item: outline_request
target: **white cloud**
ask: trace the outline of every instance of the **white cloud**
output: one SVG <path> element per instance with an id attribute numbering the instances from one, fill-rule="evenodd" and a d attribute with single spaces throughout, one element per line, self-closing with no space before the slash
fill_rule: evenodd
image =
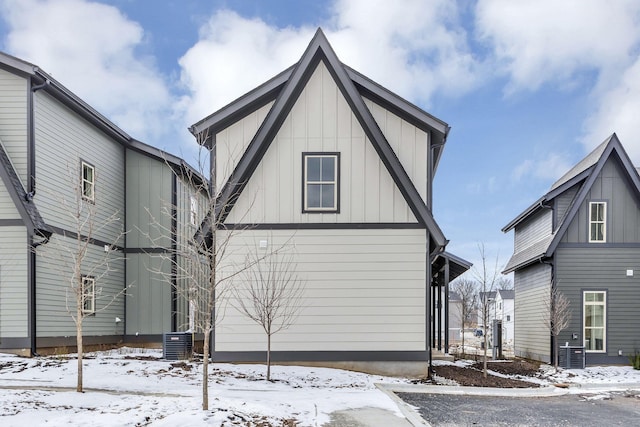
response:
<path id="1" fill-rule="evenodd" d="M 151 59 L 140 55 L 135 50 L 144 43 L 144 33 L 139 24 L 131 21 L 116 8 L 102 4 L 80 0 L 4 0 L 1 4 L 1 11 L 9 28 L 4 47 L 12 54 L 38 65 L 133 136 L 143 139 L 157 137 L 167 130 L 167 123 L 160 117 L 171 109 L 171 97 L 166 85 Z"/>
<path id="2" fill-rule="evenodd" d="M 624 72 L 612 87 L 597 96 L 595 103 L 596 107 L 594 112 L 585 122 L 585 135 L 582 141 L 588 149 L 593 149 L 612 133 L 615 131 L 635 165 L 640 166 L 640 58 Z"/>
<path id="3" fill-rule="evenodd" d="M 479 0 L 476 7 L 476 20 L 478 36 L 489 43 L 497 60 L 511 79 L 510 90 L 526 89 L 533 90 L 550 81 L 566 83 L 580 71 L 602 71 L 619 67 L 629 63 L 631 55 L 635 53 L 640 33 L 638 22 L 640 3 L 634 0 L 621 0 L 613 2 L 598 0 L 540 0 L 533 2 L 514 2 L 510 0 Z"/>
<path id="4" fill-rule="evenodd" d="M 386 87 L 415 102 L 426 104 L 436 91 L 458 95 L 466 92 L 477 84 L 477 76 L 481 67 L 474 60 L 466 43 L 466 33 L 455 20 L 459 13 L 454 2 L 443 0 L 430 1 L 410 0 L 400 3 L 364 0 L 351 1 L 341 0 L 334 2 L 330 22 L 316 24 L 321 25 L 340 60 Z M 182 101 L 187 117 L 193 122 L 213 112 L 296 62 L 300 58 L 316 27 L 298 27 L 276 28 L 257 18 L 248 19 L 226 9 L 216 12 L 200 30 L 200 39 L 180 60 L 182 82 L 190 93 Z"/>
<path id="5" fill-rule="evenodd" d="M 511 173 L 512 178 L 517 181 L 530 177 L 554 182 L 571 169 L 572 165 L 567 155 L 555 152 L 551 152 L 535 159 L 526 159 L 516 166 Z"/>

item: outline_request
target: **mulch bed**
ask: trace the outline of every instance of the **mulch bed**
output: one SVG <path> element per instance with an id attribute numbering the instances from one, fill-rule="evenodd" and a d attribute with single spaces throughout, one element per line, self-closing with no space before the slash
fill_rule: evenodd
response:
<path id="1" fill-rule="evenodd" d="M 536 383 L 493 375 L 489 372 L 485 379 L 482 371 L 483 365 L 480 361 L 469 367 L 461 367 L 449 365 L 434 366 L 433 371 L 436 376 L 445 378 L 453 381 L 462 386 L 486 387 L 509 388 L 534 388 L 540 386 Z M 519 375 L 525 377 L 534 377 L 538 375 L 538 370 L 539 366 L 531 362 L 516 360 L 517 361 L 499 362 L 488 362 L 488 371 L 493 371 L 506 375 Z"/>

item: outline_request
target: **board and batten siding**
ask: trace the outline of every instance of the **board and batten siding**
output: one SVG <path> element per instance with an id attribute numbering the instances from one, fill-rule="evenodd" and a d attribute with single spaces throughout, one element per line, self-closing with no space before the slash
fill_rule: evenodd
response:
<path id="1" fill-rule="evenodd" d="M 556 197 L 554 210 L 555 216 L 555 222 L 556 228 L 560 224 L 562 219 L 563 219 L 575 197 L 580 188 L 580 184 L 577 184 L 572 187 L 568 189 L 561 194 Z"/>
<path id="2" fill-rule="evenodd" d="M 244 253 L 258 246 L 260 240 L 268 241 L 267 251 L 279 248 L 286 243 L 284 253 L 291 253 L 300 278 L 306 281 L 302 312 L 296 322 L 288 329 L 273 336 L 272 351 L 426 351 L 425 312 L 425 280 L 426 236 L 424 230 L 409 230 L 387 229 L 383 230 L 290 230 L 268 231 L 247 230 L 234 237 L 229 253 L 233 254 L 225 263 L 231 264 L 244 260 Z M 216 329 L 214 350 L 223 352 L 265 351 L 266 338 L 262 328 L 237 312 L 232 299 L 219 302 L 218 310 L 224 310 L 224 315 Z M 232 286 L 242 286 L 243 278 L 238 276 Z"/>
<path id="3" fill-rule="evenodd" d="M 28 337 L 28 283 L 27 276 L 28 254 L 29 254 L 26 227 L 20 226 L 2 226 L 0 230 L 0 348 L 2 344 L 2 338 L 15 337 Z"/>
<path id="4" fill-rule="evenodd" d="M 572 345 L 584 345 L 582 321 L 583 317 L 582 296 L 583 291 L 590 290 L 607 291 L 607 306 L 606 351 L 605 356 L 610 359 L 600 361 L 604 363 L 629 363 L 626 356 L 634 354 L 640 349 L 640 313 L 638 309 L 640 305 L 640 245 L 636 247 L 612 247 L 602 248 L 595 244 L 588 247 L 573 248 L 560 246 L 556 251 L 556 285 L 572 303 L 572 315 L 570 325 L 559 335 L 559 343 L 568 342 Z M 589 353 L 586 360 L 603 356 Z M 572 333 L 578 334 L 578 340 L 572 340 Z M 627 270 L 633 270 L 633 276 L 627 276 Z M 623 357 L 618 356 L 618 349 L 623 351 Z"/>
<path id="5" fill-rule="evenodd" d="M 515 331 L 514 349 L 515 356 L 550 362 L 550 336 L 549 329 L 545 325 L 544 317 L 545 307 L 545 298 L 548 299 L 551 283 L 552 266 L 545 264 L 535 264 L 529 267 L 514 271 L 515 310 L 516 314 L 514 327 Z"/>
<path id="6" fill-rule="evenodd" d="M 235 205 L 227 219 L 229 223 L 345 223 L 418 222 L 356 118 L 325 65 L 321 62 L 313 73 Z M 302 156 L 303 152 L 340 152 L 340 213 L 316 215 L 302 212 Z M 421 194 L 426 200 L 427 194 L 428 135 L 371 102 L 367 101 L 386 136 Z M 229 160 L 218 152 L 216 159 L 218 169 L 224 169 Z M 251 125 L 257 129 L 258 122 L 251 117 Z"/>
<path id="7" fill-rule="evenodd" d="M 518 253 L 543 239 L 548 237 L 552 232 L 552 210 L 548 209 L 543 209 L 523 223 L 518 225 L 514 233 L 514 253 Z"/>
<path id="8" fill-rule="evenodd" d="M 242 118 L 216 134 L 215 143 L 216 166 L 215 173 L 216 181 L 218 188 L 222 188 L 226 180 L 231 174 L 240 159 L 273 105 L 273 101 Z"/>
<path id="9" fill-rule="evenodd" d="M 27 79 L 0 68 L 0 140 L 13 164 L 16 171 L 24 186 L 27 182 L 27 164 L 28 160 L 27 139 L 27 122 L 28 96 L 29 96 Z"/>
<path id="10" fill-rule="evenodd" d="M 171 263 L 167 258 L 159 255 L 135 254 L 129 253 L 127 259 L 126 282 L 129 286 L 127 290 L 126 315 L 126 335 L 142 335 L 159 334 L 171 332 L 171 290 L 170 283 L 165 279 L 171 274 Z"/>
<path id="11" fill-rule="evenodd" d="M 103 226 L 96 230 L 94 237 L 113 244 L 124 228 L 124 148 L 101 132 L 42 90 L 35 93 L 36 174 L 37 193 L 34 200 L 43 218 L 47 224 L 75 232 L 73 222 L 69 216 L 69 209 L 64 207 L 61 201 L 64 197 L 74 208 L 76 197 L 73 186 L 79 183 L 81 172 L 81 159 L 95 167 L 95 203 L 97 222 Z M 119 221 L 104 226 L 105 219 L 114 214 L 119 215 Z"/>
<path id="12" fill-rule="evenodd" d="M 600 174 L 596 179 L 561 241 L 563 243 L 588 243 L 588 210 L 590 201 L 607 201 L 606 222 L 606 243 L 635 243 L 640 242 L 640 206 L 637 198 L 631 188 L 617 160 L 612 156 L 606 162 Z"/>
<path id="13" fill-rule="evenodd" d="M 36 313 L 38 337 L 50 337 L 75 336 L 76 329 L 70 313 L 75 313 L 75 295 L 70 288 L 71 269 L 73 265 L 67 250 L 74 250 L 76 240 L 54 234 L 48 244 L 37 247 L 36 275 L 38 279 Z M 107 256 L 102 246 L 89 245 L 81 273 L 96 277 L 96 314 L 85 317 L 83 327 L 84 335 L 91 336 L 122 334 L 122 323 L 115 323 L 115 317 L 124 318 L 124 262 L 122 253 L 117 251 L 110 252 L 111 262 L 109 263 L 110 271 L 103 276 L 105 267 L 96 268 Z"/>
<path id="14" fill-rule="evenodd" d="M 164 162 L 132 150 L 127 150 L 126 157 L 126 176 L 127 180 L 126 199 L 126 208 L 127 248 L 169 248 L 171 244 L 169 233 L 171 229 L 171 218 L 172 188 L 173 170 Z"/>

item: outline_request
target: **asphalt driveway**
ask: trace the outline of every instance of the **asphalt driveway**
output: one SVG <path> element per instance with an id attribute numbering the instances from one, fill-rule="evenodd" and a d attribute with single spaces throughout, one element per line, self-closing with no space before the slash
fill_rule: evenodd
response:
<path id="1" fill-rule="evenodd" d="M 417 408 L 421 416 L 432 426 L 542 426 L 624 426 L 637 425 L 640 415 L 640 395 L 636 392 L 613 392 L 584 395 L 571 394 L 549 397 L 506 397 L 417 393 L 396 393 L 403 401 Z"/>

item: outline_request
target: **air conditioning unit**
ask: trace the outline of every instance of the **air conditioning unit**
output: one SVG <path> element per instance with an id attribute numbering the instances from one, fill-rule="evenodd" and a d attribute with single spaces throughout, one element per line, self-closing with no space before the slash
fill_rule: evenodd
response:
<path id="1" fill-rule="evenodd" d="M 568 369 L 585 369 L 585 346 L 559 346 L 559 358 L 558 362 L 560 367 Z"/>
<path id="2" fill-rule="evenodd" d="M 192 334 L 187 332 L 173 332 L 163 334 L 163 356 L 165 360 L 180 360 L 189 359 L 192 355 L 192 349 L 193 345 Z"/>

